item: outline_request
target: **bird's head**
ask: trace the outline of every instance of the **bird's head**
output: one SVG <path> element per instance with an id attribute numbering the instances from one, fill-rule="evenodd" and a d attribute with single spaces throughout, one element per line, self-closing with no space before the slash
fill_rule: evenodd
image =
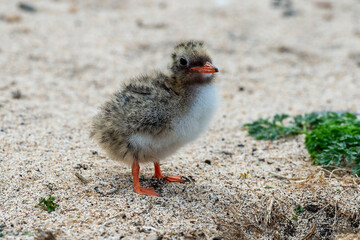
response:
<path id="1" fill-rule="evenodd" d="M 220 71 L 212 63 L 212 61 L 205 47 L 203 42 L 199 41 L 185 41 L 187 42 L 182 42 L 176 45 L 173 52 L 171 56 L 171 62 L 169 67 L 172 77 L 177 81 L 182 84 L 187 85 L 196 84 L 207 83 L 211 82 L 214 78 L 214 73 Z"/>

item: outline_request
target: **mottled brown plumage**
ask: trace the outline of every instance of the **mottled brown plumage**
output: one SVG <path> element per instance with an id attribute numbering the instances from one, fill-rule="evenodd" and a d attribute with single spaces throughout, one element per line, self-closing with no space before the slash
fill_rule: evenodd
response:
<path id="1" fill-rule="evenodd" d="M 196 41 L 189 41 L 178 44 L 171 55 L 171 62 L 168 73 L 155 72 L 125 81 L 117 92 L 102 107 L 98 115 L 94 118 L 91 131 L 91 135 L 109 155 L 114 160 L 133 164 L 134 187 L 135 191 L 141 194 L 152 195 L 158 195 L 152 190 L 148 190 L 135 186 L 137 181 L 134 173 L 134 169 L 138 169 L 138 163 L 151 161 L 155 163 L 155 177 L 162 177 L 158 163 L 183 145 L 197 137 L 205 127 L 211 114 L 214 110 L 216 103 L 216 91 L 212 83 L 214 78 L 213 73 L 219 71 L 211 64 L 211 60 L 202 42 Z M 181 181 L 181 178 L 166 178 L 170 181 Z"/>

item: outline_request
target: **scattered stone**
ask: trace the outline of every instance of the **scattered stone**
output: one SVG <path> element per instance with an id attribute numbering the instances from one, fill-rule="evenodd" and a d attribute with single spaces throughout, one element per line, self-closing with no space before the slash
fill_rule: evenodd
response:
<path id="1" fill-rule="evenodd" d="M 2 20 L 8 23 L 13 23 L 20 22 L 22 19 L 20 15 L 14 14 L 3 14 L 5 15 L 1 15 L 0 18 Z"/>
<path id="2" fill-rule="evenodd" d="M 20 90 L 17 89 L 17 90 L 11 92 L 13 100 L 14 99 L 21 99 L 23 96 Z"/>
<path id="3" fill-rule="evenodd" d="M 289 8 L 287 9 L 283 12 L 283 16 L 286 17 L 295 16 L 297 12 L 293 9 Z"/>
<path id="4" fill-rule="evenodd" d="M 332 9 L 333 7 L 333 6 L 332 2 L 326 1 L 316 1 L 318 2 L 314 2 L 314 4 L 317 8 L 322 9 Z"/>
<path id="5" fill-rule="evenodd" d="M 286 17 L 290 17 L 296 15 L 297 11 L 296 13 L 296 10 L 294 10 L 292 1 L 291 0 L 287 0 L 284 5 L 284 9 L 283 16 Z"/>
<path id="6" fill-rule="evenodd" d="M 254 148 L 253 147 L 251 155 L 254 156 L 257 150 L 258 149 Z"/>
<path id="7" fill-rule="evenodd" d="M 98 152 L 96 151 L 92 151 L 93 156 L 94 155 L 98 155 Z"/>
<path id="8" fill-rule="evenodd" d="M 277 51 L 280 53 L 291 53 L 294 51 L 292 49 L 286 46 L 281 46 L 277 48 Z"/>
<path id="9" fill-rule="evenodd" d="M 242 148 L 246 146 L 243 144 L 238 144 L 237 147 L 238 147 Z"/>
<path id="10" fill-rule="evenodd" d="M 234 153 L 223 150 L 224 151 L 221 151 L 222 154 L 227 155 L 231 157 L 235 154 Z"/>
<path id="11" fill-rule="evenodd" d="M 245 87 L 241 86 L 238 88 L 238 92 L 239 91 L 241 92 L 245 90 Z"/>
<path id="12" fill-rule="evenodd" d="M 75 169 L 81 169 L 86 170 L 92 166 L 92 164 L 89 164 L 79 163 L 75 165 L 74 168 Z"/>
<path id="13" fill-rule="evenodd" d="M 95 186 L 97 187 L 94 187 L 95 192 L 99 194 L 104 194 L 102 193 L 104 192 L 100 191 L 99 186 Z"/>
<path id="14" fill-rule="evenodd" d="M 208 160 L 208 159 L 204 161 L 206 164 L 211 165 L 211 160 Z"/>
<path id="15" fill-rule="evenodd" d="M 272 5 L 275 7 L 280 7 L 281 6 L 282 0 L 272 0 Z"/>
<path id="16" fill-rule="evenodd" d="M 276 171 L 281 171 L 281 169 L 280 168 L 276 168 Z"/>
<path id="17" fill-rule="evenodd" d="M 36 12 L 37 10 L 32 4 L 24 2 L 20 2 L 18 5 L 19 8 L 24 11 L 31 12 Z"/>

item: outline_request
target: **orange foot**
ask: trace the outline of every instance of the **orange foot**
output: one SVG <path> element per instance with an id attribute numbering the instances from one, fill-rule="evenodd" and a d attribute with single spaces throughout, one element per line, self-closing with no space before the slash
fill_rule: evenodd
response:
<path id="1" fill-rule="evenodd" d="M 135 192 L 142 195 L 153 196 L 160 197 L 160 195 L 155 192 L 153 188 L 146 188 L 136 187 L 135 189 L 134 187 L 134 192 Z"/>
<path id="2" fill-rule="evenodd" d="M 155 192 L 153 188 L 143 188 L 140 186 L 139 177 L 139 173 L 140 167 L 138 162 L 134 161 L 132 167 L 132 171 L 134 186 L 134 192 L 135 192 L 142 195 L 153 196 L 160 197 L 160 195 Z"/>
<path id="3" fill-rule="evenodd" d="M 179 182 L 181 183 L 185 181 L 180 177 L 182 176 L 163 176 L 162 178 L 167 182 Z"/>
<path id="4" fill-rule="evenodd" d="M 154 165 L 155 169 L 155 173 L 154 178 L 161 178 L 165 180 L 167 182 L 178 182 L 182 183 L 185 181 L 180 177 L 182 176 L 165 176 L 161 173 L 160 164 L 157 162 L 155 162 Z"/>

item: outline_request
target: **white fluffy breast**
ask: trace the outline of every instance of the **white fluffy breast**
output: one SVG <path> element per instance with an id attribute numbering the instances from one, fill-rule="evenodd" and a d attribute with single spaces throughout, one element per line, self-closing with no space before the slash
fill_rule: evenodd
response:
<path id="1" fill-rule="evenodd" d="M 129 139 L 133 145 L 142 149 L 146 152 L 148 151 L 156 154 L 159 159 L 164 158 L 171 154 L 184 145 L 189 142 L 196 139 L 208 126 L 212 117 L 215 112 L 219 102 L 219 96 L 214 84 L 205 85 L 199 86 L 193 88 L 192 93 L 195 97 L 194 97 L 188 112 L 180 117 L 173 120 L 172 125 L 173 133 L 163 137 L 154 137 L 150 135 L 140 134 L 133 134 Z"/>
<path id="2" fill-rule="evenodd" d="M 180 141 L 184 141 L 186 142 L 194 140 L 202 132 L 206 129 L 211 119 L 214 114 L 218 104 L 219 100 L 218 94 L 216 89 L 213 84 L 203 86 L 195 87 L 193 90 L 194 98 L 189 111 L 184 115 L 177 119 L 173 122 L 172 126 L 175 131 L 176 138 Z"/>

